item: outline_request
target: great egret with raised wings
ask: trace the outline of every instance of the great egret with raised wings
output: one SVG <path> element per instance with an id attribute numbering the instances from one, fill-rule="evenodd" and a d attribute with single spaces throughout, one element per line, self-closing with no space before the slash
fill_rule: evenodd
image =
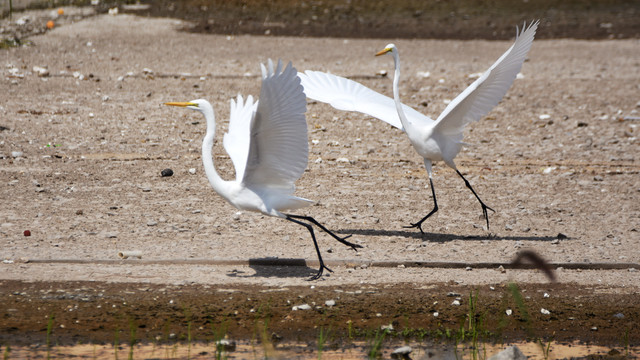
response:
<path id="1" fill-rule="evenodd" d="M 294 196 L 295 182 L 303 173 L 308 163 L 308 153 L 307 126 L 305 117 L 306 107 L 306 98 L 295 68 L 290 63 L 283 69 L 280 60 L 274 71 L 273 61 L 269 60 L 268 68 L 261 64 L 262 74 L 262 84 L 259 101 L 254 102 L 252 96 L 248 96 L 246 102 L 241 95 L 230 102 L 229 132 L 224 135 L 223 144 L 233 163 L 235 170 L 236 180 L 224 181 L 217 172 L 212 159 L 212 149 L 215 137 L 215 119 L 213 107 L 208 101 L 201 99 L 184 102 L 169 102 L 165 105 L 184 107 L 201 112 L 206 119 L 207 129 L 202 145 L 202 159 L 209 182 L 215 191 L 236 208 L 282 218 L 306 227 L 311 234 L 320 264 L 319 270 L 311 279 L 317 279 L 322 276 L 324 270 L 333 271 L 325 265 L 311 224 L 314 224 L 340 242 L 355 249 L 362 246 L 345 241 L 350 235 L 342 238 L 327 229 L 312 217 L 284 213 L 281 211 L 298 209 L 311 205 L 313 201 Z"/>
<path id="2" fill-rule="evenodd" d="M 539 22 L 537 21 L 527 27 L 525 22 L 521 33 L 517 28 L 515 43 L 483 74 L 452 101 L 435 121 L 400 102 L 398 86 L 400 75 L 400 64 L 397 46 L 389 44 L 375 56 L 389 53 L 394 57 L 395 73 L 393 81 L 393 100 L 354 81 L 332 74 L 315 71 L 308 71 L 299 74 L 307 96 L 312 99 L 327 103 L 340 110 L 360 112 L 377 118 L 404 131 L 415 149 L 424 159 L 424 164 L 428 174 L 435 208 L 417 222 L 407 227 L 417 227 L 423 234 L 422 223 L 438 210 L 435 192 L 432 179 L 432 161 L 442 161 L 457 172 L 480 203 L 489 230 L 488 210 L 495 211 L 483 202 L 455 165 L 454 159 L 465 144 L 462 142 L 464 126 L 485 116 L 504 96 L 519 72 L 532 43 Z"/>

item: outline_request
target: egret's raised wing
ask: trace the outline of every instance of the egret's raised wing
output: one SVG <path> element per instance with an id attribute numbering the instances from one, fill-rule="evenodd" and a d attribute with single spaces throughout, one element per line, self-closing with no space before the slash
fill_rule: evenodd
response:
<path id="1" fill-rule="evenodd" d="M 236 180 L 240 181 L 243 179 L 249 151 L 250 139 L 250 131 L 251 123 L 258 105 L 258 101 L 254 103 L 251 94 L 244 103 L 243 96 L 238 94 L 237 101 L 230 100 L 230 117 L 228 133 L 224 134 L 223 144 L 226 151 L 229 155 L 233 163 L 236 174 Z"/>
<path id="2" fill-rule="evenodd" d="M 349 79 L 328 73 L 307 70 L 305 73 L 299 73 L 306 96 L 315 100 L 327 103 L 339 110 L 348 111 L 357 111 L 379 119 L 399 129 L 404 130 L 398 115 L 394 100 L 371 89 L 359 83 Z M 403 104 L 403 108 L 409 121 L 417 125 L 431 123 L 431 119 L 408 106 Z"/>
<path id="3" fill-rule="evenodd" d="M 498 104 L 512 84 L 520 70 L 533 41 L 539 21 L 535 21 L 527 28 L 525 23 L 522 33 L 516 35 L 515 43 L 479 78 L 468 87 L 451 102 L 440 115 L 436 121 L 436 129 L 446 135 L 456 135 L 462 133 L 464 126 L 473 121 L 477 121 Z"/>
<path id="4" fill-rule="evenodd" d="M 259 102 L 251 126 L 249 151 L 243 180 L 244 184 L 259 184 L 263 186 L 284 188 L 293 190 L 295 181 L 301 176 L 307 166 L 308 158 L 308 143 L 307 126 L 305 117 L 306 107 L 306 98 L 295 68 L 289 63 L 283 71 L 280 60 L 274 71 L 273 61 L 269 60 L 267 69 L 262 64 L 262 85 Z"/>

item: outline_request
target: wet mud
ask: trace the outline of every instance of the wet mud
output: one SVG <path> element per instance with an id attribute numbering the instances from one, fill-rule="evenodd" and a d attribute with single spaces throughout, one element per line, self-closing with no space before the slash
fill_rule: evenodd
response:
<path id="1" fill-rule="evenodd" d="M 619 349 L 640 345 L 639 310 L 637 306 L 637 294 L 612 294 L 597 286 L 584 287 L 573 284 L 502 284 L 475 286 L 448 284 L 416 284 L 341 286 L 316 286 L 256 287 L 237 284 L 224 286 L 193 285 L 119 284 L 99 282 L 27 282 L 1 281 L 0 343 L 16 346 L 46 342 L 47 333 L 58 346 L 85 343 L 102 344 L 140 342 L 156 343 L 186 341 L 213 341 L 223 336 L 233 339 L 260 339 L 265 333 L 272 342 L 315 342 L 321 329 L 331 329 L 334 341 L 365 340 L 384 326 L 391 326 L 391 339 L 453 342 L 460 329 L 469 329 L 469 315 L 473 315 L 483 342 L 512 342 L 524 339 L 573 343 L 576 339 L 587 344 L 597 344 Z"/>

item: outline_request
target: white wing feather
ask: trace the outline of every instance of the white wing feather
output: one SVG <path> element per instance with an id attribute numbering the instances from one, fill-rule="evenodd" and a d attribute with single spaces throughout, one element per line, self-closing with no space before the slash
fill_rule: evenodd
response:
<path id="1" fill-rule="evenodd" d="M 479 120 L 495 107 L 504 96 L 519 72 L 533 41 L 539 21 L 535 21 L 527 29 L 525 23 L 522 34 L 517 34 L 515 42 L 485 73 L 468 87 L 451 102 L 440 115 L 436 121 L 436 129 L 446 135 L 454 136 L 462 133 L 464 126 L 471 122 Z"/>
<path id="2" fill-rule="evenodd" d="M 249 151 L 243 181 L 247 185 L 258 184 L 264 187 L 279 188 L 292 192 L 294 188 L 294 183 L 303 173 L 307 165 L 308 157 L 308 143 L 307 126 L 305 118 L 306 106 L 306 98 L 295 68 L 289 63 L 282 71 L 282 64 L 279 60 L 276 70 L 273 66 L 273 62 L 269 59 L 268 70 L 262 64 L 263 81 L 258 105 L 251 126 Z"/>
<path id="3" fill-rule="evenodd" d="M 238 94 L 237 102 L 232 99 L 230 102 L 230 117 L 228 133 L 224 134 L 223 144 L 226 151 L 229 155 L 233 163 L 235 169 L 237 181 L 241 181 L 244 177 L 245 169 L 249 152 L 251 123 L 258 105 L 257 100 L 254 104 L 251 94 L 244 103 L 242 96 Z"/>
<path id="4" fill-rule="evenodd" d="M 379 119 L 397 128 L 404 130 L 399 118 L 393 99 L 377 92 L 359 83 L 349 79 L 328 73 L 307 70 L 305 73 L 299 73 L 306 96 L 317 101 L 324 102 L 339 110 L 348 111 L 356 111 Z M 403 108 L 409 121 L 417 125 L 421 124 L 426 125 L 433 122 L 430 118 L 408 106 L 403 104 Z"/>

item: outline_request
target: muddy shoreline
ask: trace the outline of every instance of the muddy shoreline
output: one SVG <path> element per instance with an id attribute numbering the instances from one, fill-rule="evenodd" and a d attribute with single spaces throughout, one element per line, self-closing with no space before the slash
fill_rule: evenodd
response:
<path id="1" fill-rule="evenodd" d="M 509 284 L 474 286 L 450 284 L 412 284 L 345 286 L 313 286 L 259 287 L 236 284 L 222 286 L 192 285 L 177 286 L 142 283 L 121 284 L 100 282 L 28 282 L 3 280 L 1 284 L 0 300 L 4 305 L 0 313 L 3 330 L 0 334 L 0 343 L 16 346 L 46 342 L 48 319 L 53 319 L 52 337 L 59 346 L 83 343 L 112 344 L 118 332 L 120 343 L 129 343 L 132 323 L 136 328 L 136 340 L 141 342 L 186 341 L 188 326 L 193 341 L 213 341 L 214 331 L 221 331 L 231 339 L 255 339 L 257 327 L 264 326 L 274 341 L 314 342 L 320 328 L 331 328 L 335 337 L 346 339 L 350 330 L 353 337 L 364 337 L 384 325 L 393 325 L 392 335 L 401 339 L 454 340 L 443 335 L 448 332 L 454 333 L 468 324 L 470 296 L 475 299 L 476 312 L 484 342 L 511 342 L 523 339 L 540 339 L 571 343 L 578 339 L 583 343 L 617 347 L 640 345 L 639 311 L 637 305 L 637 294 L 612 294 L 602 286 L 578 286 L 574 284 L 517 284 L 525 306 L 518 306 Z M 293 310 L 306 303 L 312 308 L 307 310 Z M 548 309 L 550 314 L 543 314 L 540 309 Z M 327 301 L 333 301 L 336 305 L 328 306 Z M 512 315 L 505 314 L 510 308 Z"/>

